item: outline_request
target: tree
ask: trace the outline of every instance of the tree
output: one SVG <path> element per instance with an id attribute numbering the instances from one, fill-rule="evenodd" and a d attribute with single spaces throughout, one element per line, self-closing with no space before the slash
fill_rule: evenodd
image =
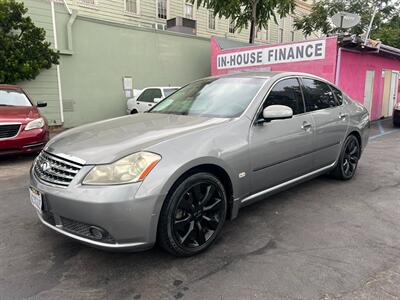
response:
<path id="1" fill-rule="evenodd" d="M 393 18 L 389 21 L 383 24 L 374 32 L 373 31 L 372 38 L 375 39 L 379 39 L 385 44 L 398 48 L 400 48 L 400 17 L 398 16 L 393 16 Z"/>
<path id="2" fill-rule="evenodd" d="M 23 3 L 19 3 L 14 0 L 0 0 L 0 83 L 14 83 L 21 80 L 30 80 L 35 78 L 43 68 L 49 69 L 54 64 L 58 64 L 59 54 L 50 48 L 50 43 L 45 40 L 45 30 L 35 26 L 30 17 L 24 15 L 28 12 Z"/>
<path id="3" fill-rule="evenodd" d="M 367 32 L 374 10 L 377 9 L 377 13 L 375 17 L 372 29 L 372 37 L 379 38 L 376 34 L 378 29 L 386 24 L 390 24 L 390 20 L 399 14 L 398 8 L 400 4 L 400 0 L 320 0 L 322 1 L 315 2 L 309 15 L 298 18 L 295 19 L 294 27 L 298 30 L 302 30 L 305 35 L 310 35 L 312 32 L 319 31 L 327 35 L 338 33 L 341 29 L 336 27 L 331 23 L 330 18 L 338 12 L 343 11 L 357 14 L 361 16 L 361 20 L 358 25 L 348 30 L 352 34 L 361 35 Z"/>
<path id="4" fill-rule="evenodd" d="M 289 14 L 294 12 L 295 4 L 295 0 L 197 0 L 197 5 L 198 7 L 202 5 L 208 9 L 213 10 L 215 16 L 224 17 L 234 22 L 235 22 L 235 29 L 247 28 L 250 21 L 250 30 L 249 43 L 254 43 L 256 32 L 256 28 L 268 28 L 268 21 L 272 18 L 277 24 L 277 18 L 278 16 L 282 18 Z M 189 0 L 194 4 L 195 0 Z"/>

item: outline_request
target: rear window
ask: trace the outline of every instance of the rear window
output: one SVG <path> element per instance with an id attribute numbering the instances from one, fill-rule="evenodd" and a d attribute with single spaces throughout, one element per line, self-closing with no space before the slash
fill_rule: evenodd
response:
<path id="1" fill-rule="evenodd" d="M 1 89 L 0 92 L 0 106 L 32 106 L 32 104 L 24 93 L 16 90 L 10 89 Z"/>
<path id="2" fill-rule="evenodd" d="M 179 89 L 175 88 L 166 88 L 168 89 L 164 89 L 165 98 L 166 97 L 167 97 Z"/>

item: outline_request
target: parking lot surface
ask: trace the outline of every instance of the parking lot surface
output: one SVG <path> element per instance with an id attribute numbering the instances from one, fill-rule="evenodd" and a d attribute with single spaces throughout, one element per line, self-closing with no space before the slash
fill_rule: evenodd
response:
<path id="1" fill-rule="evenodd" d="M 400 297 L 400 130 L 391 128 L 386 129 L 380 125 L 371 130 L 372 138 L 360 162 L 358 172 L 352 181 L 342 182 L 325 177 L 321 177 L 242 209 L 237 219 L 227 223 L 217 244 L 201 255 L 189 258 L 175 258 L 157 248 L 142 253 L 112 253 L 91 248 L 55 233 L 40 223 L 28 198 L 28 172 L 34 156 L 0 158 L 0 299 L 240 299 L 396 299 Z"/>

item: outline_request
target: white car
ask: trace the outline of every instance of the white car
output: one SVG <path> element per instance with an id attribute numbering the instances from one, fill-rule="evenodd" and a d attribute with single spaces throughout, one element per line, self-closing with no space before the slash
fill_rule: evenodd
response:
<path id="1" fill-rule="evenodd" d="M 162 100 L 166 97 L 173 93 L 181 87 L 150 87 L 143 89 L 139 95 L 135 97 L 131 98 L 127 100 L 127 114 L 133 114 L 141 112 L 145 112 L 152 108 L 154 105 Z"/>

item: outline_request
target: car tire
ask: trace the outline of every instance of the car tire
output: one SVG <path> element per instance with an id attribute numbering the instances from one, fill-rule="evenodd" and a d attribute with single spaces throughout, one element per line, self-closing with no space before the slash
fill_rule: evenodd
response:
<path id="1" fill-rule="evenodd" d="M 139 112 L 135 109 L 134 108 L 131 112 L 131 114 L 137 114 Z"/>
<path id="2" fill-rule="evenodd" d="M 400 127 L 400 121 L 398 122 L 393 121 L 393 126 L 396 127 Z"/>
<path id="3" fill-rule="evenodd" d="M 158 244 L 165 250 L 173 255 L 185 257 L 195 255 L 205 250 L 214 243 L 220 234 L 226 218 L 227 212 L 227 196 L 224 187 L 218 178 L 209 173 L 201 172 L 192 175 L 179 182 L 168 196 L 162 208 L 158 226 Z"/>
<path id="4" fill-rule="evenodd" d="M 350 134 L 346 139 L 343 145 L 339 159 L 335 168 L 330 174 L 335 178 L 341 180 L 349 180 L 353 178 L 355 174 L 358 164 L 359 159 L 361 154 L 360 144 L 356 136 Z"/>

